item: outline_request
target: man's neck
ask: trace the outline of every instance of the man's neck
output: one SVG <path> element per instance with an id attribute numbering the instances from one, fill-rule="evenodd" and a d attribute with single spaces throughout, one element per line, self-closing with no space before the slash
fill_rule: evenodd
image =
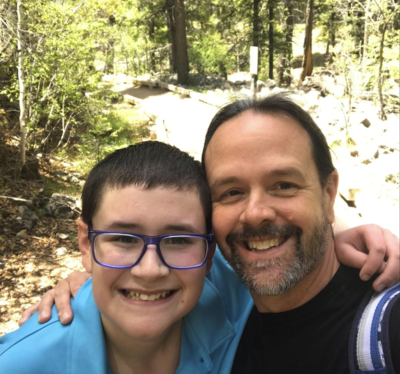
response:
<path id="1" fill-rule="evenodd" d="M 301 281 L 288 291 L 281 295 L 273 296 L 263 296 L 251 293 L 255 304 L 259 312 L 264 313 L 278 313 L 294 309 L 308 302 L 320 292 L 329 282 L 339 268 L 339 262 L 335 253 L 333 240 L 330 240 L 324 257 L 320 265 L 313 271 L 309 274 Z"/>

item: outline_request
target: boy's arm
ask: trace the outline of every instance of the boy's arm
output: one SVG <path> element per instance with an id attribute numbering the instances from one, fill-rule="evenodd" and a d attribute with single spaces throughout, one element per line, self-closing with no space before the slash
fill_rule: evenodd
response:
<path id="1" fill-rule="evenodd" d="M 336 222 L 334 229 L 335 237 L 335 247 L 339 260 L 346 265 L 361 269 L 360 275 L 363 280 L 369 279 L 371 275 L 382 271 L 382 273 L 375 281 L 373 285 L 376 290 L 393 285 L 400 280 L 400 250 L 399 239 L 387 230 L 385 230 L 376 225 L 365 225 L 343 231 L 344 226 L 343 222 Z M 46 322 L 51 316 L 51 308 L 55 301 L 61 322 L 64 324 L 70 323 L 73 317 L 70 305 L 70 295 L 74 296 L 81 286 L 90 276 L 88 273 L 75 271 L 69 275 L 66 279 L 60 281 L 55 288 L 49 291 L 45 294 L 40 302 L 35 304 L 26 310 L 22 315 L 19 324 L 21 325 L 34 313 L 39 309 L 39 322 Z M 387 258 L 387 262 L 383 261 Z"/>

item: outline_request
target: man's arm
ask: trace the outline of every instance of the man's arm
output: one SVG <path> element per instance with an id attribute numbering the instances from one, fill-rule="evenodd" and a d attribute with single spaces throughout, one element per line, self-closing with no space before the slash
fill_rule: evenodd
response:
<path id="1" fill-rule="evenodd" d="M 365 225 L 343 231 L 346 227 L 343 222 L 337 220 L 334 227 L 335 243 L 335 248 L 339 261 L 348 266 L 361 269 L 360 274 L 361 279 L 368 280 L 371 276 L 377 272 L 383 272 L 375 281 L 373 285 L 375 290 L 379 290 L 385 287 L 389 287 L 400 280 L 400 250 L 399 239 L 387 230 L 383 229 L 376 225 Z M 51 315 L 51 308 L 55 301 L 58 310 L 60 319 L 63 324 L 67 324 L 71 322 L 73 315 L 70 305 L 70 297 L 75 295 L 84 282 L 91 276 L 88 273 L 75 271 L 69 275 L 66 279 L 60 281 L 55 288 L 45 293 L 41 301 L 33 305 L 21 314 L 22 315 L 18 325 L 22 325 L 32 314 L 39 310 L 39 322 L 42 323 L 50 319 Z"/>

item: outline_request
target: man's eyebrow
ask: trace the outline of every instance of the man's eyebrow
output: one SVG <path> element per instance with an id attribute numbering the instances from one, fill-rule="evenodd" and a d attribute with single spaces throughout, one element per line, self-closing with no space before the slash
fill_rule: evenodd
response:
<path id="1" fill-rule="evenodd" d="M 295 176 L 301 178 L 303 181 L 305 178 L 304 174 L 298 169 L 293 167 L 285 167 L 287 168 L 275 169 L 270 171 L 265 174 L 267 177 L 282 176 Z M 229 177 L 218 178 L 210 185 L 210 189 L 218 188 L 219 187 L 233 183 L 239 182 L 241 180 L 237 177 L 233 176 L 229 176 Z"/>
<path id="2" fill-rule="evenodd" d="M 276 169 L 269 172 L 268 172 L 267 176 L 271 177 L 274 176 L 296 176 L 301 178 L 304 179 L 304 175 L 299 169 L 291 167 L 286 167 L 288 168 Z"/>
<path id="3" fill-rule="evenodd" d="M 236 177 L 232 176 L 233 177 L 218 178 L 210 185 L 210 189 L 216 188 L 219 187 L 232 183 L 238 182 L 240 180 Z"/>

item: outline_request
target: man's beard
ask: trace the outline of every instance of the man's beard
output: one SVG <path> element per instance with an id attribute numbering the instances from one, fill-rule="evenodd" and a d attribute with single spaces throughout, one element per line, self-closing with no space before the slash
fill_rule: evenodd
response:
<path id="1" fill-rule="evenodd" d="M 313 231 L 309 237 L 302 242 L 303 231 L 300 227 L 292 225 L 286 226 L 279 226 L 268 224 L 262 226 L 256 229 L 247 227 L 237 231 L 232 232 L 227 236 L 226 241 L 230 249 L 230 254 L 221 251 L 225 258 L 236 272 L 248 290 L 261 296 L 274 295 L 280 295 L 288 291 L 319 266 L 324 256 L 328 245 L 330 229 L 324 209 L 321 223 L 315 226 Z M 247 261 L 242 258 L 235 246 L 234 243 L 238 241 L 246 241 L 250 239 L 271 237 L 280 237 L 288 238 L 292 236 L 296 238 L 296 244 L 294 250 L 274 259 L 254 261 Z M 266 279 L 262 279 L 262 274 L 266 274 Z"/>

